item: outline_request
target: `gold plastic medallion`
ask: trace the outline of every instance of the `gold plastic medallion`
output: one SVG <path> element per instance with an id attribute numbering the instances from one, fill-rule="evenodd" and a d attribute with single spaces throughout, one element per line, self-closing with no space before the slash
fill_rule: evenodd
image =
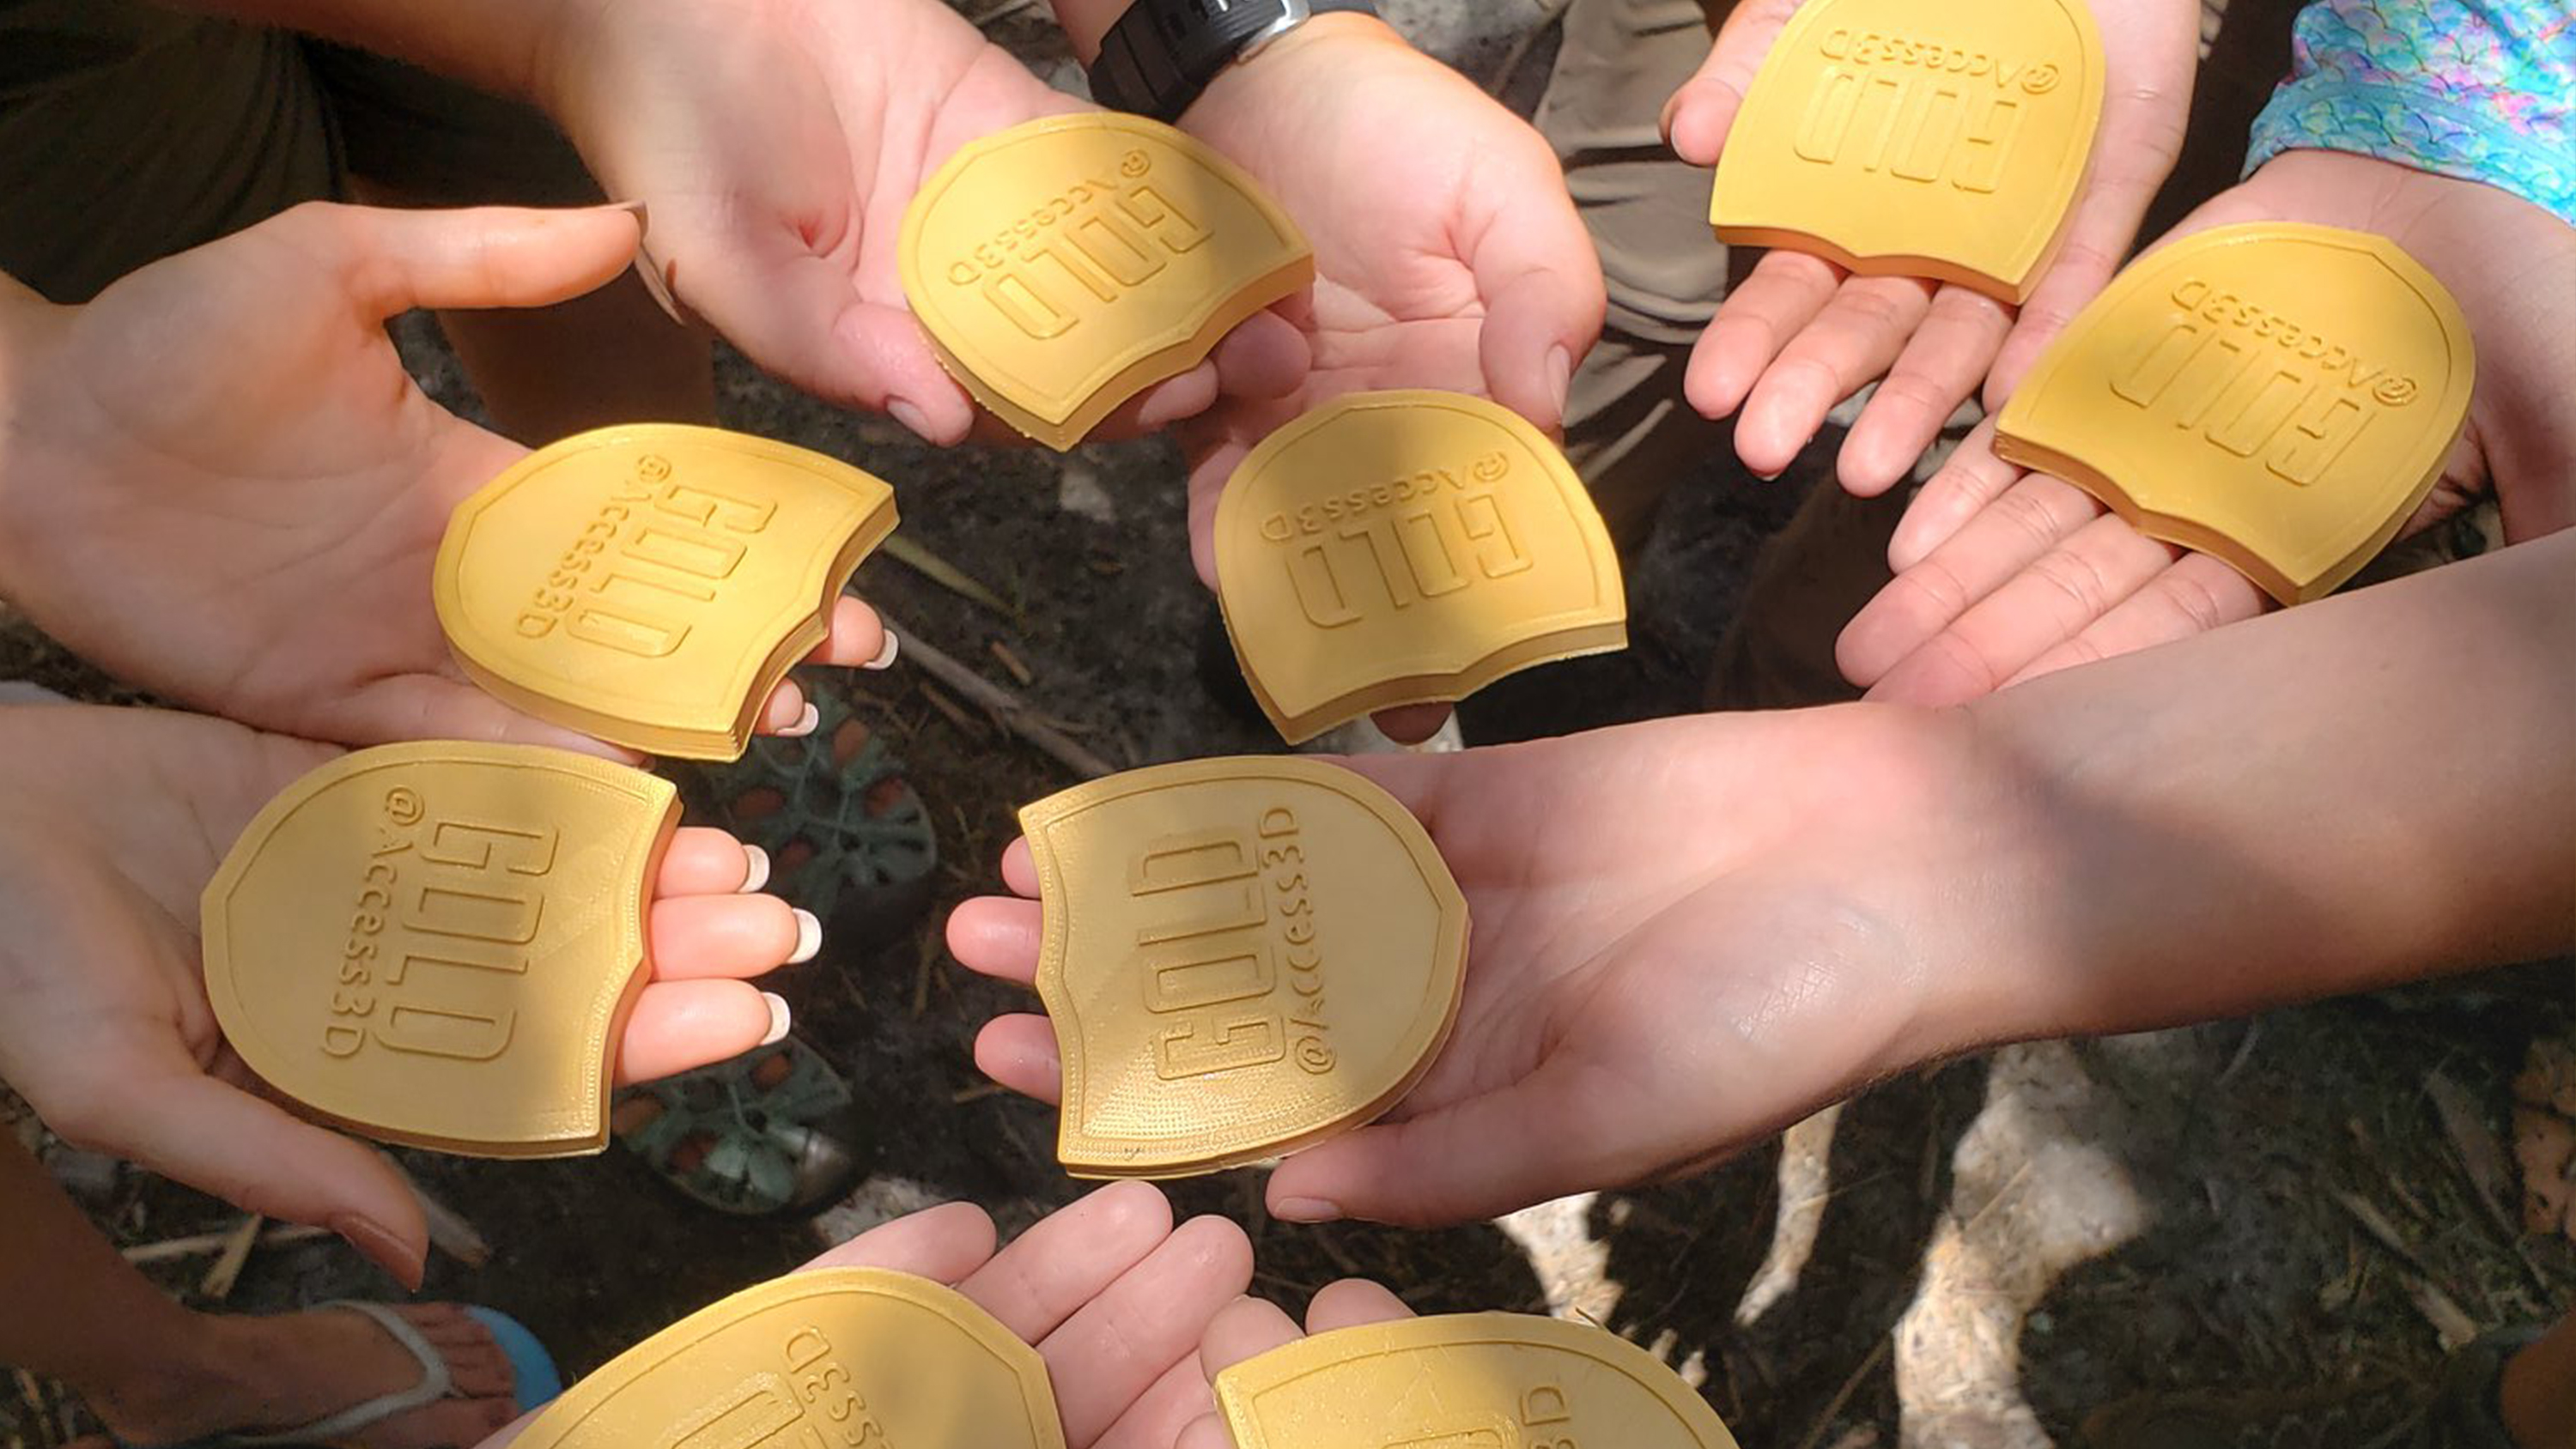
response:
<path id="1" fill-rule="evenodd" d="M 2014 303 L 2024 302 L 2058 248 L 2067 215 L 2086 178 L 2104 99 L 2104 47 L 2085 0 L 1968 0 L 1931 6 L 1914 0 L 1812 0 L 1798 9 L 1768 53 L 1730 130 L 1717 169 L 1710 219 L 1722 240 L 1816 253 L 1862 273 L 1938 278 Z"/>
<path id="2" fill-rule="evenodd" d="M 673 786 L 648 774 L 577 754 L 531 746 L 442 742 L 383 746 L 342 757 L 306 775 L 263 808 L 235 844 L 201 899 L 207 992 L 227 1040 L 259 1077 L 318 1116 L 382 1140 L 493 1158 L 563 1156 L 604 1149 L 613 1063 L 627 1012 L 646 980 L 645 920 L 651 884 L 680 813 Z"/>
<path id="3" fill-rule="evenodd" d="M 2006 460 L 2076 482 L 2147 535 L 2221 557 L 2285 605 L 2328 595 L 2382 549 L 2436 484 L 2465 420 L 2476 371 L 2469 329 L 2452 296 L 2424 267 L 2384 238 L 2305 224 L 2262 223 L 2216 228 L 2163 247 L 2130 266 L 2047 350 L 1999 417 L 1995 451 Z"/>
<path id="4" fill-rule="evenodd" d="M 1096 113 L 1033 120 L 962 148 L 924 184 L 908 212 L 898 250 L 905 295 L 949 372 L 989 410 L 1024 434 L 1062 452 L 1075 446 L 1108 414 L 1148 386 L 1196 367 L 1231 328 L 1313 281 L 1312 251 L 1299 229 L 1248 174 L 1190 136 L 1142 116 Z"/>
<path id="5" fill-rule="evenodd" d="M 1320 1334 L 1239 1364 L 1217 1376 L 1215 1391 L 1237 1449 L 1549 1449 L 1599 1445 L 1627 1449 L 1737 1449 L 1736 1441 L 1713 1410 L 1665 1364 L 1605 1330 L 1541 1317 L 1486 1313 L 1406 1320 Z"/>
<path id="6" fill-rule="evenodd" d="M 655 755 L 702 759 L 737 759 L 747 747 L 765 700 L 795 662 L 827 637 L 831 607 L 857 564 L 896 527 L 894 495 L 885 482 L 819 454 L 719 429 L 637 424 L 585 433 L 536 452 L 467 499 L 454 513 L 437 559 L 433 587 L 438 616 L 461 666 L 485 689 L 528 714 Z"/>
<path id="7" fill-rule="evenodd" d="M 1506 675 L 1543 662 L 1626 647 L 1625 598 L 1617 556 L 1595 506 L 1561 451 L 1524 419 L 1482 398 L 1434 391 L 1391 391 L 1338 398 L 1276 431 L 1246 457 L 1226 485 L 1215 522 L 1219 594 L 1229 634 L 1254 695 L 1288 742 L 1302 742 L 1350 719 L 1397 705 L 1457 700 Z"/>
<path id="8" fill-rule="evenodd" d="M 1468 935 L 1467 905 L 1428 836 L 1397 800 L 1350 770 L 1290 756 L 1204 760 L 1134 771 L 1076 787 L 1021 812 L 1041 883 L 1046 925 L 1037 984 L 1055 1028 L 1065 1073 L 1058 1156 L 1077 1177 L 1173 1177 L 1210 1172 L 1288 1153 L 1381 1115 L 1416 1084 L 1446 1040 L 1456 1017 Z"/>
<path id="9" fill-rule="evenodd" d="M 878 1269 L 840 1268 L 800 1273 L 734 1294 L 664 1330 L 613 1360 L 544 1408 L 517 1442 L 522 1449 L 1062 1449 L 1065 1443 L 1046 1366 L 1038 1353 L 961 1294 L 926 1280 Z"/>

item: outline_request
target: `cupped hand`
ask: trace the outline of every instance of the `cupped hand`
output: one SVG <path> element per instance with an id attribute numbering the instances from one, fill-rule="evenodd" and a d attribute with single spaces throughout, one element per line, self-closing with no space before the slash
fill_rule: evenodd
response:
<path id="1" fill-rule="evenodd" d="M 1373 17 L 1339 14 L 1320 16 L 1217 80 L 1182 119 L 1182 125 L 1256 176 L 1305 231 L 1314 249 L 1318 280 L 1300 320 L 1310 331 L 1311 369 L 1293 394 L 1272 400 L 1230 400 L 1188 426 L 1193 559 L 1204 582 L 1214 583 L 1213 525 L 1222 486 L 1246 453 L 1272 430 L 1334 396 L 1361 390 L 1428 387 L 1488 396 L 1550 432 L 1561 428 L 1571 372 L 1597 339 L 1607 302 L 1598 258 L 1575 211 L 1553 152 L 1537 132 L 1458 73 L 1418 51 Z"/>
<path id="2" fill-rule="evenodd" d="M 1974 786 L 1964 720 L 1864 705 L 1829 711 L 1706 716 L 1442 756 L 1365 758 L 1348 763 L 1390 789 L 1428 828 L 1467 898 L 1473 927 L 1461 1015 L 1449 1044 L 1416 1090 L 1389 1118 L 1289 1158 L 1268 1182 L 1270 1211 L 1290 1222 L 1358 1218 L 1423 1225 L 1490 1216 L 1572 1192 L 1624 1185 L 1692 1168 L 1794 1120 L 1902 1061 L 1925 986 L 1949 963 L 1981 961 L 1959 930 L 1963 904 L 1992 948 L 2015 927 L 1986 918 L 2012 856 L 2000 846 L 1972 858 L 1937 842 Z M 1017 895 L 967 901 L 949 921 L 949 949 L 969 969 L 1024 983 L 1034 977 L 1043 932 L 1034 870 L 1024 842 L 1005 854 L 1003 880 Z M 1014 1014 L 989 1022 L 976 1043 L 977 1064 L 1002 1086 L 1048 1101 L 1061 1096 L 1061 1054 L 1046 1017 Z"/>
<path id="3" fill-rule="evenodd" d="M 1175 1227 L 1168 1199 L 1150 1184 L 1124 1183 L 1101 1189 L 1044 1219 L 997 1252 L 995 1225 L 981 1209 L 960 1202 L 923 1211 L 873 1229 L 811 1261 L 803 1270 L 864 1266 L 901 1272 L 952 1286 L 1041 1353 L 1054 1386 L 1067 1444 L 1073 1449 L 1170 1449 L 1182 1428 L 1205 1414 L 1212 1400 L 1198 1351 L 1213 1322 L 1240 1303 L 1252 1277 L 1252 1249 L 1241 1229 L 1222 1219 L 1204 1216 Z M 498 1449 L 525 1427 L 524 1421 L 481 1446 Z"/>
<path id="4" fill-rule="evenodd" d="M 1897 576 L 1847 627 L 1837 648 L 1844 673 L 1878 698 L 1930 706 L 1959 702 L 2047 672 L 2196 634 L 2261 613 L 2270 602 L 2251 582 L 2218 559 L 2147 539 L 2074 485 L 1996 459 L 1990 422 L 1973 435 L 1912 502 L 1891 543 L 1889 561 Z M 2465 429 L 2432 493 L 2400 535 L 2424 531 L 2490 494 L 2499 504 L 2508 541 L 2528 539 L 2576 523 L 2576 423 L 2563 404 L 2576 361 L 2576 229 L 2501 190 L 2339 152 L 2291 151 L 2185 218 L 2168 240 L 2219 225 L 2265 220 L 2311 222 L 2387 236 L 2423 264 L 2458 300 L 2478 349 L 2478 376 Z"/>
<path id="5" fill-rule="evenodd" d="M 134 273 L 80 308 L 54 308 L 0 277 L 0 593 L 61 642 L 135 685 L 263 729 L 360 745 L 414 738 L 512 739 L 606 752 L 605 747 L 512 710 L 470 684 L 452 657 L 432 608 L 431 566 L 453 507 L 528 451 L 450 414 L 413 385 L 383 325 L 405 309 L 538 306 L 590 291 L 631 264 L 639 233 L 628 210 L 402 212 L 313 204 Z M 865 604 L 843 600 L 813 661 L 857 666 L 880 656 L 884 630 Z M 765 705 L 764 730 L 794 728 L 806 702 L 786 684 Z"/>
<path id="6" fill-rule="evenodd" d="M 942 445 L 964 441 L 980 422 L 970 395 L 945 372 L 903 297 L 896 252 L 904 217 L 920 185 L 963 145 L 1025 121 L 1089 108 L 1050 87 L 939 0 L 575 0 L 538 89 L 609 193 L 649 208 L 648 266 L 679 305 L 703 318 L 763 367 L 827 400 L 890 413 L 919 436 Z M 1237 329 L 1207 362 L 1140 395 L 1100 428 L 1104 436 L 1150 430 L 1202 411 L 1235 386 L 1274 396 L 1302 366 L 1302 343 L 1279 317 L 1265 312 Z M 984 418 L 982 434 L 998 439 L 1018 436 Z"/>
<path id="7" fill-rule="evenodd" d="M 1225 1370 L 1313 1335 L 1407 1319 L 1417 1316 L 1393 1292 L 1373 1282 L 1351 1278 L 1325 1286 L 1311 1299 L 1303 1331 L 1287 1313 L 1267 1301 L 1246 1297 L 1224 1309 L 1209 1326 L 1198 1355 L 1210 1385 Z M 1173 1449 L 1237 1449 L 1221 1415 L 1212 1410 L 1184 1428 Z"/>
<path id="8" fill-rule="evenodd" d="M 1878 496 L 1906 476 L 1959 406 L 1982 391 L 1988 411 L 1996 410 L 2045 345 L 2109 282 L 2127 255 L 2147 208 L 2181 152 L 2198 58 L 2199 7 L 2190 0 L 2122 0 L 2092 6 L 2106 49 L 2104 106 L 2090 173 L 2068 216 L 2062 245 L 2024 304 L 2017 309 L 1961 286 L 1907 277 L 1859 276 L 1816 256 L 1785 249 L 1768 252 L 1727 298 L 1695 349 L 1686 378 L 1687 397 L 1711 419 L 1736 415 L 1736 449 L 1747 466 L 1765 478 L 1781 473 L 1814 437 L 1832 408 L 1874 381 L 1880 385 L 1845 439 L 1836 464 L 1843 486 L 1858 496 Z M 1677 154 L 1694 165 L 1713 166 L 1765 56 L 1798 7 L 1798 0 L 1747 0 L 1732 10 L 1701 70 L 1667 104 L 1664 127 Z"/>
<path id="9" fill-rule="evenodd" d="M 205 991 L 198 932 L 200 895 L 240 831 L 272 796 L 338 752 L 203 717 L 147 710 L 35 704 L 0 708 L 0 913 L 12 926 L 0 943 L 0 1073 L 67 1141 L 119 1156 L 267 1216 L 330 1227 L 407 1284 L 419 1284 L 427 1230 L 412 1190 L 374 1148 L 296 1117 L 267 1099 L 223 1039 Z M 744 847 L 723 832 L 688 828 L 667 849 L 650 913 L 651 981 L 639 995 L 617 1055 L 621 1082 L 663 1076 L 729 1058 L 785 1031 L 785 1006 L 748 981 L 817 947 L 820 927 L 773 896 L 744 893 L 754 866 Z"/>

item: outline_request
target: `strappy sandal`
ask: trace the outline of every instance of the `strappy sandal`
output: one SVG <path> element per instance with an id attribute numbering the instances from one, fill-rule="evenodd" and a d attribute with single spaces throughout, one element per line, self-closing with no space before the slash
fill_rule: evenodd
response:
<path id="1" fill-rule="evenodd" d="M 338 1299 L 307 1311 L 353 1311 L 369 1318 L 417 1361 L 421 1377 L 409 1388 L 390 1392 L 348 1407 L 294 1429 L 270 1433 L 213 1435 L 191 1442 L 182 1449 L 259 1449 L 263 1446 L 328 1446 L 348 1443 L 366 1430 L 454 1395 L 453 1379 L 444 1357 L 406 1320 L 382 1303 Z M 464 1311 L 484 1326 L 510 1363 L 518 1412 L 525 1414 L 550 1402 L 562 1392 L 561 1376 L 552 1358 L 533 1334 L 516 1320 L 489 1308 L 469 1307 Z"/>
<path id="2" fill-rule="evenodd" d="M 738 1216 L 810 1215 L 846 1196 L 857 1184 L 869 1157 L 866 1127 L 849 1084 L 809 1047 L 793 1037 L 698 1071 L 624 1089 L 611 1111 L 615 1139 L 686 1196 L 708 1208 Z"/>

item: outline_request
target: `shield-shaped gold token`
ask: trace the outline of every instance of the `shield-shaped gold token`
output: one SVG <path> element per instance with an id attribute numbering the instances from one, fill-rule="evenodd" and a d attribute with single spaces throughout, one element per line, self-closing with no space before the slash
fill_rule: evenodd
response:
<path id="1" fill-rule="evenodd" d="M 1426 833 L 1394 797 L 1347 769 L 1290 756 L 1204 760 L 1134 771 L 1086 784 L 1028 807 L 1020 814 L 1040 878 L 1046 928 L 1036 982 L 1055 1028 L 1064 1072 L 1059 1157 L 1069 1172 L 1086 1177 L 1179 1177 L 1252 1163 L 1293 1151 L 1381 1115 L 1416 1084 L 1446 1040 L 1456 1017 L 1468 935 L 1467 905 Z"/>
<path id="2" fill-rule="evenodd" d="M 626 1015 L 646 979 L 646 914 L 653 878 L 680 813 L 673 786 L 651 775 L 573 753 L 531 746 L 437 742 L 386 746 L 341 757 L 301 778 L 254 817 L 204 892 L 201 912 L 206 989 L 227 1040 L 258 1076 L 317 1116 L 381 1140 L 480 1156 L 543 1157 L 595 1152 L 606 1146 L 612 1069 Z"/>
<path id="3" fill-rule="evenodd" d="M 649 1338 L 578 1383 L 541 1411 L 517 1442 L 524 1449 L 1034 1449 L 1065 1449 L 1047 1366 L 1036 1351 L 963 1295 L 926 1280 L 879 1269 L 838 1268 L 798 1273 L 732 1295 Z"/>
<path id="4" fill-rule="evenodd" d="M 1405 1449 L 1542 1449 L 1597 1445 L 1628 1449 L 1736 1449 L 1736 1441 L 1715 1412 L 1668 1367 L 1634 1345 L 1602 1329 L 1527 1315 L 1486 1313 L 1405 1320 L 1321 1334 L 1240 1363 L 1217 1376 L 1215 1391 L 1237 1449 L 1344 1449 L 1361 1445 Z"/>
<path id="5" fill-rule="evenodd" d="M 1863 273 L 1938 278 L 2015 303 L 2025 300 L 2058 248 L 2067 214 L 2086 177 L 2105 94 L 2103 44 L 2085 0 L 1977 0 L 1931 6 L 1916 0 L 1808 0 L 1776 39 L 1728 133 L 1716 174 L 1711 219 L 1721 240 L 1817 253 Z"/>
<path id="6" fill-rule="evenodd" d="M 1288 742 L 1302 742 L 1352 718 L 1398 705 L 1457 700 L 1512 672 L 1543 662 L 1626 647 L 1625 598 L 1616 552 L 1583 483 L 1554 444 L 1517 414 L 1479 397 L 1432 391 L 1391 391 L 1338 398 L 1279 429 L 1248 455 L 1225 486 L 1215 525 L 1219 593 L 1229 634 L 1255 697 Z"/>
<path id="7" fill-rule="evenodd" d="M 1995 452 L 2011 462 L 2070 480 L 2102 500 L 2144 534 L 2221 557 L 2285 605 L 2323 597 L 2371 560 L 2431 492 L 2464 425 L 2476 370 L 2469 328 L 2447 288 L 2387 239 L 2309 224 L 2261 223 L 2218 228 L 2172 243 L 2131 264 L 2046 351 L 1999 416 Z"/>
<path id="8" fill-rule="evenodd" d="M 529 456 L 463 502 L 454 513 L 436 561 L 433 591 L 440 622 L 461 665 L 484 689 L 531 715 L 652 754 L 701 759 L 736 759 L 746 750 L 767 697 L 794 663 L 828 636 L 830 610 L 856 564 L 896 527 L 893 491 L 879 479 L 817 453 L 718 429 L 636 424 L 578 435 Z"/>
<path id="9" fill-rule="evenodd" d="M 1251 177 L 1211 149 L 1170 126 L 1132 115 L 1097 113 L 1034 120 L 963 147 L 923 185 L 909 209 L 898 248 L 904 294 L 945 366 L 986 408 L 1024 434 L 1062 452 L 1077 445 L 1109 413 L 1148 386 L 1196 367 L 1232 327 L 1313 281 L 1312 251 L 1302 233 Z"/>

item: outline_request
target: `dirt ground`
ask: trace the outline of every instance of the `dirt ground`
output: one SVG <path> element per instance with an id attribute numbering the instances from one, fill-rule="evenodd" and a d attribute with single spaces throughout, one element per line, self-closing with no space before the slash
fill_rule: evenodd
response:
<path id="1" fill-rule="evenodd" d="M 2269 1444 L 2363 1446 L 2400 1423 L 2439 1369 L 2447 1336 L 2544 1318 L 2576 1300 L 2576 1248 L 2520 1232 L 2509 1183 L 2478 1184 L 2479 1131 L 2446 1131 L 2426 1082 L 2455 1083 L 2489 1137 L 2502 1134 L 2510 1080 L 2534 1034 L 2571 1029 L 2570 967 L 2562 964 L 2150 1037 L 2014 1048 L 1886 1083 L 1822 1122 L 1688 1184 L 1579 1199 L 1507 1221 L 1428 1234 L 1268 1222 L 1251 1173 L 1181 1185 L 1183 1208 L 1233 1216 L 1255 1236 L 1264 1291 L 1293 1306 L 1335 1277 L 1375 1276 L 1425 1311 L 1497 1308 L 1588 1313 L 1685 1366 L 1750 1449 L 1974 1448 L 2098 1444 L 2123 1401 L 2173 1390 L 2206 1397 L 2221 1421 L 2282 1422 Z M 991 1091 L 967 1057 L 977 1027 L 1025 998 L 958 970 L 939 947 L 938 922 L 955 901 L 989 888 L 1017 806 L 1072 782 L 1064 769 L 973 716 L 939 709 L 918 669 L 902 667 L 862 688 L 863 715 L 890 738 L 942 830 L 938 902 L 913 939 L 867 955 L 832 949 L 787 982 L 801 1034 L 857 1083 L 877 1131 L 875 1170 L 854 1197 L 813 1225 L 735 1220 L 688 1204 L 622 1152 L 561 1164 L 492 1163 L 405 1153 L 410 1169 L 495 1246 L 483 1267 L 436 1261 L 426 1294 L 491 1304 L 524 1319 L 577 1374 L 673 1319 L 894 1213 L 948 1197 L 980 1201 L 1014 1230 L 1077 1193 L 1052 1163 L 1052 1111 Z M 1157 442 L 1079 452 L 929 450 L 891 426 L 817 405 L 727 359 L 722 386 L 727 423 L 856 461 L 897 484 L 908 536 L 976 576 L 1013 607 L 990 611 L 880 556 L 855 586 L 912 631 L 999 681 L 998 643 L 1031 670 L 1026 697 L 1119 766 L 1276 746 L 1199 686 L 1194 664 L 1210 611 L 1186 564 L 1176 454 Z M 1831 431 L 1784 480 L 1759 484 L 1718 455 L 1677 489 L 1632 583 L 1632 651 L 1513 680 L 1463 711 L 1470 741 L 1497 740 L 1695 709 L 1707 653 L 1733 612 L 1751 556 L 1831 463 Z M 256 1310 L 399 1290 L 326 1240 L 254 1253 L 228 1306 Z M 1517 43 L 1537 7 L 1424 5 L 1418 18 L 1448 53 L 1528 103 L 1547 51 Z M 236 1216 L 210 1200 L 129 1171 L 90 1195 L 100 1223 L 128 1245 L 230 1226 Z M 90 698 L 126 698 L 15 624 L 0 632 L 0 677 L 35 677 Z M 77 1418 L 38 1385 L 0 1386 L 0 1441 L 59 1444 Z M 1039 60 L 1051 55 L 1026 6 L 961 3 Z M 433 334 L 415 322 L 405 333 L 433 390 L 471 406 Z M 192 1291 L 200 1259 L 156 1270 L 175 1291 Z"/>

